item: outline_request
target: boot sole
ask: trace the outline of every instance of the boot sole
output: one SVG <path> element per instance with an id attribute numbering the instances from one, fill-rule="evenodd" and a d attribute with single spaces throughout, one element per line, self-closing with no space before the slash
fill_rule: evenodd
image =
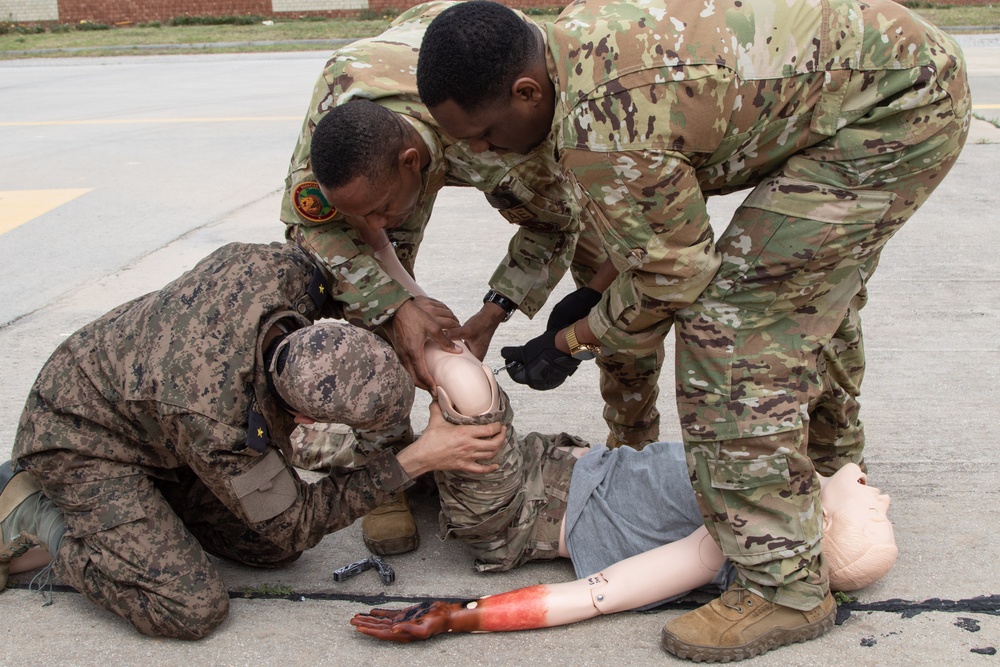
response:
<path id="1" fill-rule="evenodd" d="M 677 657 L 695 662 L 733 662 L 762 655 L 770 650 L 795 643 L 801 643 L 823 635 L 833 627 L 836 618 L 837 608 L 835 604 L 829 614 L 814 623 L 793 630 L 779 629 L 773 630 L 744 645 L 732 647 L 701 646 L 682 642 L 668 632 L 665 627 L 661 631 L 661 644 L 665 651 Z"/>
<path id="2" fill-rule="evenodd" d="M 394 538 L 377 541 L 369 540 L 368 537 L 363 535 L 363 540 L 369 551 L 378 556 L 383 556 L 396 555 L 416 550 L 420 545 L 419 533 L 412 536 Z"/>

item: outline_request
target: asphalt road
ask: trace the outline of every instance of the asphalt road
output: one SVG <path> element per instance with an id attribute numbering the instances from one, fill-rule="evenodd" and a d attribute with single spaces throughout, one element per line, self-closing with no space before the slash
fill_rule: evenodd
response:
<path id="1" fill-rule="evenodd" d="M 0 422 L 0 458 L 6 458 L 24 398 L 42 362 L 66 334 L 122 301 L 164 284 L 223 242 L 278 240 L 282 231 L 277 215 L 284 172 L 312 87 L 327 53 L 0 61 Z M 865 315 L 869 363 L 864 395 L 871 475 L 891 496 L 901 558 L 889 576 L 861 593 L 844 624 L 819 640 L 769 653 L 760 664 L 979 665 L 1000 647 L 1000 607 L 995 520 L 1000 452 L 996 436 L 1000 353 L 995 334 L 1000 328 L 1000 251 L 990 237 L 1000 205 L 1000 131 L 981 121 L 952 174 L 886 250 Z M 429 596 L 463 598 L 572 577 L 566 563 L 537 564 L 500 576 L 478 576 L 461 546 L 435 540 L 435 513 L 431 503 L 417 507 L 424 541 L 418 552 L 392 559 L 399 578 L 387 589 L 370 576 L 334 585 L 329 571 L 363 555 L 358 526 L 329 537 L 292 567 L 272 573 L 222 566 L 235 600 L 232 617 L 210 639 L 193 644 L 147 639 L 71 592 L 57 592 L 53 606 L 44 607 L 23 578 L 0 598 L 3 643 L 0 665 L 97 664 L 445 664 L 659 665 L 671 661 L 658 647 L 658 630 L 678 609 L 597 619 L 572 627 L 512 635 L 446 637 L 415 647 L 386 646 L 353 634 L 345 619 L 377 600 L 414 600 Z M 425 287 L 465 317 L 474 312 L 511 230 L 474 192 L 451 189 L 442 194 L 416 270 Z M 568 430 L 597 442 L 604 436 L 594 369 L 587 366 L 558 391 L 540 395 L 506 383 L 522 430 Z M 1000 37 L 979 35 L 967 43 L 976 113 L 1000 118 Z M 539 326 L 518 315 L 502 329 L 494 348 L 532 336 Z M 667 370 L 660 402 L 664 438 L 678 437 Z M 720 225 L 739 201 L 738 195 L 712 200 L 710 209 Z M 273 599 L 241 599 L 265 585 L 290 591 Z"/>

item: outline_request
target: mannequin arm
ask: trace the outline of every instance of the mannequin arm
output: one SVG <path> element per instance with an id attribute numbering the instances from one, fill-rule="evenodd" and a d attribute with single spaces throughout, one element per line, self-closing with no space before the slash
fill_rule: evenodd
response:
<path id="1" fill-rule="evenodd" d="M 446 632 L 490 632 L 522 630 L 573 623 L 600 615 L 636 608 L 686 592 L 711 582 L 725 559 L 705 528 L 701 527 L 685 538 L 618 562 L 598 574 L 571 582 L 528 587 L 464 603 L 428 602 L 398 611 L 374 609 L 369 614 L 358 614 L 350 621 L 359 632 L 381 639 L 406 643 Z"/>
<path id="2" fill-rule="evenodd" d="M 481 363 L 462 341 L 456 341 L 461 353 L 445 351 L 435 340 L 428 340 L 424 347 L 424 359 L 439 394 L 438 398 L 444 410 L 471 417 L 496 409 L 498 398 L 496 383 L 491 371 Z M 375 257 L 389 276 L 398 282 L 413 295 L 424 297 L 428 296 L 403 267 L 396 256 L 383 229 L 375 233 L 367 232 L 361 233 L 362 238 L 375 249 Z"/>

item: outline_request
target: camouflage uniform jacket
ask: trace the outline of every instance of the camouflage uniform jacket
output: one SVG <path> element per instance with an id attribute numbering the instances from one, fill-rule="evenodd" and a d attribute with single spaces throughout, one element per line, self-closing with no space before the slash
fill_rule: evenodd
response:
<path id="1" fill-rule="evenodd" d="M 553 128 L 561 163 L 592 214 L 619 276 L 588 320 L 602 343 L 617 348 L 651 348 L 668 332 L 674 311 L 695 300 L 720 266 L 706 212 L 706 196 L 755 186 L 798 151 L 830 138 L 843 126 L 876 122 L 879 118 L 943 98 L 949 93 L 936 75 L 962 57 L 959 49 L 949 37 L 892 0 L 805 0 L 789 3 L 752 0 L 608 2 L 604 0 L 577 0 L 546 28 L 548 70 L 556 86 L 557 102 Z M 872 134 L 871 140 L 857 144 L 855 158 L 879 150 L 893 139 Z M 932 124 L 907 127 L 910 143 L 938 129 Z"/>
<path id="2" fill-rule="evenodd" d="M 520 227 L 509 243 L 508 253 L 490 280 L 491 287 L 516 302 L 524 313 L 533 317 L 566 270 L 578 232 L 579 218 L 572 192 L 552 156 L 552 144 L 545 144 L 528 156 L 480 154 L 444 135 L 418 97 L 415 76 L 419 44 L 429 22 L 453 2 L 435 2 L 414 7 L 397 18 L 386 32 L 372 38 L 359 40 L 334 52 L 318 81 L 289 168 L 281 210 L 287 236 L 321 259 L 334 277 L 333 298 L 340 303 L 344 319 L 367 329 L 385 322 L 411 295 L 384 272 L 348 223 L 322 197 L 309 163 L 313 129 L 330 108 L 356 98 L 368 99 L 403 116 L 419 133 L 431 154 L 431 163 L 424 171 L 424 189 L 414 214 L 398 228 L 388 231 L 403 264 L 410 270 L 437 192 L 446 184 L 472 186 L 486 193 L 487 199 L 510 222 Z"/>
<path id="3" fill-rule="evenodd" d="M 120 306 L 71 335 L 52 355 L 28 398 L 13 451 L 18 459 L 43 453 L 60 454 L 67 484 L 114 483 L 115 479 L 137 474 L 175 481 L 175 470 L 189 467 L 235 516 L 276 542 L 307 549 L 331 531 L 347 526 L 391 493 L 411 483 L 391 452 L 379 453 L 358 469 L 340 469 L 315 484 L 305 484 L 288 464 L 293 418 L 270 397 L 263 368 L 261 342 L 267 330 L 279 319 L 302 327 L 329 313 L 329 300 L 324 298 L 327 278 L 304 251 L 291 244 L 250 245 L 233 243 L 219 249 L 166 287 Z M 35 433 L 33 418 L 46 411 L 72 418 L 66 433 Z M 94 424 L 106 437 L 92 437 Z"/>

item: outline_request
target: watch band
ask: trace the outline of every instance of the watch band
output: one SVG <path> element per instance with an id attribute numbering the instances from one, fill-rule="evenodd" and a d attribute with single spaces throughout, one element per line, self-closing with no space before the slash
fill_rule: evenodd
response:
<path id="1" fill-rule="evenodd" d="M 485 303 L 493 303 L 501 307 L 506 313 L 505 322 L 509 320 L 517 309 L 517 304 L 510 299 L 499 293 L 493 290 L 489 290 L 482 301 Z"/>
<path id="2" fill-rule="evenodd" d="M 575 332 L 575 325 L 571 325 L 566 331 L 565 338 L 569 349 L 569 353 L 574 359 L 581 360 L 589 360 L 596 357 L 600 349 L 597 345 L 583 344 L 579 342 Z"/>

